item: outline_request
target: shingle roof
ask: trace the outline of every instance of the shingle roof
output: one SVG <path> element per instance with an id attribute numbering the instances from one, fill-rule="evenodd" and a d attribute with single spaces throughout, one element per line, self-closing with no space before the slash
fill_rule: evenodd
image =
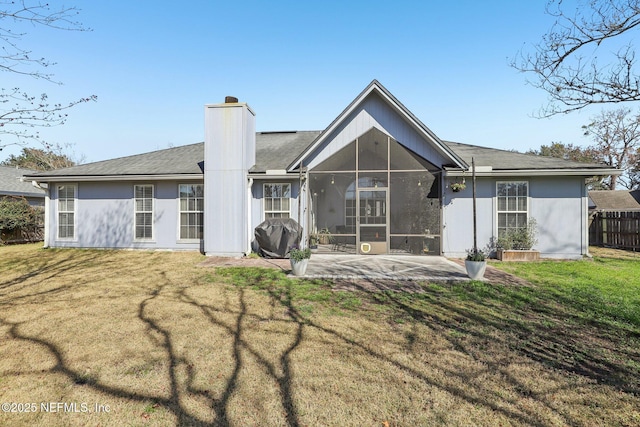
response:
<path id="1" fill-rule="evenodd" d="M 625 211 L 630 210 L 640 210 L 640 190 L 594 190 L 589 192 L 589 196 L 595 207 L 595 209 L 602 210 L 621 210 Z"/>
<path id="2" fill-rule="evenodd" d="M 537 170 L 560 169 L 600 169 L 609 167 L 604 165 L 569 161 L 553 157 L 532 155 L 515 152 L 447 141 L 443 141 L 469 165 L 473 157 L 477 166 L 492 166 L 493 170 Z"/>
<path id="3" fill-rule="evenodd" d="M 256 135 L 256 165 L 251 168 L 250 172 L 259 173 L 268 170 L 281 170 L 286 169 L 289 164 L 295 160 L 297 156 L 307 148 L 321 133 L 321 131 L 299 131 L 295 132 L 261 132 Z"/>
<path id="4" fill-rule="evenodd" d="M 40 197 L 44 198 L 45 194 L 44 190 L 39 189 L 33 186 L 30 181 L 24 182 L 21 179 L 23 175 L 35 173 L 35 171 L 27 169 L 19 169 L 15 167 L 5 166 L 0 166 L 0 195 L 10 195 L 34 197 Z"/>
<path id="5" fill-rule="evenodd" d="M 27 174 L 34 177 L 80 177 L 119 176 L 190 175 L 203 173 L 204 142 L 151 152 L 76 166 L 68 168 L 45 172 Z M 473 156 L 478 166 L 492 166 L 493 170 L 536 170 L 571 169 L 582 170 L 607 168 L 601 165 L 573 162 L 555 158 L 530 155 L 514 152 L 447 141 L 443 141 L 454 153 L 470 165 Z M 256 134 L 256 164 L 249 170 L 253 173 L 263 173 L 269 170 L 284 170 L 320 135 L 322 131 L 296 131 L 294 132 L 260 132 Z"/>
<path id="6" fill-rule="evenodd" d="M 204 157 L 204 143 L 196 143 L 157 151 L 113 159 L 91 163 L 35 174 L 45 176 L 79 176 L 150 175 L 198 174 L 202 173 L 201 165 Z"/>

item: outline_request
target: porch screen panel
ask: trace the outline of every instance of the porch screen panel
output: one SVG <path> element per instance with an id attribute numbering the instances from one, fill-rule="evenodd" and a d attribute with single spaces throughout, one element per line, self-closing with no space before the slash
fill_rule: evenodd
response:
<path id="1" fill-rule="evenodd" d="M 388 170 L 388 136 L 375 128 L 358 138 L 358 170 Z"/>
<path id="2" fill-rule="evenodd" d="M 392 252 L 428 255 L 432 254 L 439 255 L 440 212 L 439 179 L 428 171 L 398 172 L 390 172 L 390 248 Z"/>
<path id="3" fill-rule="evenodd" d="M 372 128 L 322 162 L 309 173 L 311 234 L 322 230 L 330 232 L 334 247 L 348 247 L 355 251 L 355 246 L 361 242 L 388 241 L 388 248 L 393 253 L 440 254 L 440 169 L 378 129 Z M 388 199 L 375 201 L 375 208 L 381 206 L 380 215 L 366 215 L 367 192 L 377 192 L 387 194 Z"/>
<path id="4" fill-rule="evenodd" d="M 328 230 L 332 235 L 355 235 L 356 204 L 355 193 L 349 190 L 355 180 L 355 173 L 349 173 L 315 173 L 310 175 L 310 187 L 312 210 L 312 223 L 314 227 L 311 232 L 318 232 L 322 230 Z"/>

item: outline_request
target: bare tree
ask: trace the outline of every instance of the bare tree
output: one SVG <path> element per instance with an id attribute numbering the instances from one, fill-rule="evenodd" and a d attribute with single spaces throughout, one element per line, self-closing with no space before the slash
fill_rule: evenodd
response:
<path id="1" fill-rule="evenodd" d="M 515 68 L 532 76 L 528 83 L 547 92 L 549 96 L 549 104 L 541 109 L 539 115 L 545 117 L 581 109 L 589 105 L 640 100 L 640 76 L 636 68 L 635 52 L 630 33 L 640 25 L 640 0 L 582 0 L 573 12 L 562 10 L 562 0 L 550 0 L 545 11 L 557 19 L 551 28 L 533 48 L 533 52 L 521 51 L 511 64 Z"/>
<path id="2" fill-rule="evenodd" d="M 633 189 L 637 184 L 636 169 L 639 161 L 640 145 L 640 114 L 632 115 L 629 108 L 620 108 L 612 111 L 603 111 L 592 119 L 590 124 L 583 126 L 586 136 L 591 136 L 594 144 L 591 148 L 597 152 L 601 162 L 624 171 L 620 176 L 611 176 L 608 185 L 610 190 L 615 190 L 618 183 L 628 189 Z"/>
<path id="3" fill-rule="evenodd" d="M 79 12 L 75 7 L 62 7 L 56 10 L 46 3 L 41 3 L 37 0 L 0 0 L 0 71 L 31 77 L 57 84 L 62 84 L 54 80 L 53 75 L 43 71 L 55 64 L 25 48 L 21 45 L 27 29 L 37 26 L 66 31 L 88 31 L 75 18 Z M 0 149 L 9 145 L 24 145 L 29 141 L 40 140 L 37 128 L 56 126 L 64 124 L 67 118 L 67 110 L 78 104 L 98 99 L 95 95 L 63 103 L 51 103 L 46 94 L 33 95 L 17 87 L 2 87 L 0 91 Z M 49 147 L 45 142 L 45 149 Z M 3 84 L 8 80 L 3 79 Z"/>

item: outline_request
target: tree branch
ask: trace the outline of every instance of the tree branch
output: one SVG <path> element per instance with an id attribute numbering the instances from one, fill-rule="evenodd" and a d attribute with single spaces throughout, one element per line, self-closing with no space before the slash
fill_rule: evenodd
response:
<path id="1" fill-rule="evenodd" d="M 557 18 L 555 23 L 539 44 L 535 45 L 533 54 L 520 51 L 510 66 L 533 76 L 526 82 L 536 87 L 542 89 L 549 95 L 549 104 L 540 110 L 539 116 L 546 117 L 581 109 L 588 105 L 634 101 L 640 100 L 640 76 L 635 68 L 635 48 L 630 43 L 613 53 L 610 61 L 606 61 L 606 65 L 600 65 L 596 53 L 602 53 L 599 49 L 603 43 L 636 29 L 640 24 L 640 0 L 590 0 L 587 5 L 579 5 L 575 16 L 570 16 L 560 9 L 561 0 L 552 0 L 547 7 L 547 13 Z M 556 5 L 558 10 L 551 10 L 551 5 Z"/>

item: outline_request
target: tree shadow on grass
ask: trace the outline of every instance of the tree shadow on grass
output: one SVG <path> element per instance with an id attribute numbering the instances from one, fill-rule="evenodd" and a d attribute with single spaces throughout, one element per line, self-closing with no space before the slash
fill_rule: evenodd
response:
<path id="1" fill-rule="evenodd" d="M 537 392 L 509 373 L 503 360 L 494 360 L 495 353 L 486 349 L 493 347 L 507 348 L 514 354 L 568 374 L 588 378 L 590 382 L 610 386 L 632 397 L 640 395 L 640 350 L 628 341 L 631 337 L 624 325 L 618 327 L 606 322 L 586 322 L 561 303 L 541 297 L 533 298 L 520 288 L 472 282 L 434 287 L 425 286 L 425 293 L 410 295 L 394 292 L 370 293 L 370 300 L 408 318 L 412 321 L 425 325 L 445 338 L 453 348 L 501 375 L 525 398 L 533 398 L 559 416 L 569 425 L 578 425 L 569 412 L 558 408 L 547 398 Z M 530 412 L 531 418 L 515 417 L 520 421 L 533 425 L 537 424 L 535 412 Z M 547 390 L 546 395 L 572 387 L 567 385 L 554 390 Z M 464 397 L 459 390 L 451 390 L 455 394 Z M 485 405 L 489 402 L 479 402 Z"/>
<path id="2" fill-rule="evenodd" d="M 168 396 L 159 397 L 149 392 L 138 392 L 106 384 L 72 366 L 59 345 L 28 333 L 25 323 L 0 319 L 0 324 L 7 328 L 9 338 L 29 342 L 45 348 L 53 357 L 54 365 L 48 372 L 62 374 L 74 383 L 104 394 L 146 404 L 151 401 L 175 415 L 177 425 L 231 426 L 230 402 L 238 390 L 241 373 L 250 356 L 276 384 L 286 424 L 293 427 L 301 424 L 300 413 L 295 397 L 293 352 L 303 344 L 307 333 L 310 329 L 410 375 L 425 384 L 445 391 L 475 406 L 487 408 L 517 423 L 536 426 L 546 425 L 534 408 L 519 406 L 512 410 L 505 399 L 496 397 L 492 400 L 476 393 L 468 383 L 470 375 L 445 366 L 438 367 L 447 375 L 458 380 L 445 382 L 428 371 L 401 361 L 375 348 L 364 340 L 323 325 L 300 312 L 300 301 L 295 291 L 309 282 L 287 279 L 279 272 L 257 269 L 236 269 L 236 274 L 226 278 L 237 287 L 222 305 L 205 304 L 189 293 L 189 284 L 180 287 L 162 272 L 137 304 L 137 319 L 144 327 L 149 338 L 162 353 L 168 369 Z M 595 355 L 581 334 L 585 332 L 596 333 L 603 339 L 616 334 L 613 330 L 597 331 L 600 326 L 573 330 L 563 325 L 572 314 L 562 310 L 561 306 L 536 299 L 522 293 L 472 283 L 434 288 L 426 287 L 424 294 L 411 294 L 399 292 L 359 293 L 366 304 L 383 306 L 389 318 L 401 317 L 412 323 L 426 326 L 448 341 L 455 350 L 485 367 L 472 372 L 477 377 L 489 372 L 500 374 L 510 388 L 517 390 L 521 398 L 534 399 L 558 416 L 567 425 L 582 424 L 551 403 L 545 395 L 540 395 L 505 369 L 504 361 L 492 359 L 494 353 L 481 350 L 496 345 L 506 347 L 517 356 L 616 387 L 625 393 L 638 393 L 637 379 L 640 373 Z M 168 302 L 187 304 L 201 314 L 208 328 L 223 331 L 230 340 L 232 366 L 217 395 L 195 386 L 195 371 L 189 360 L 177 350 L 173 331 L 153 314 L 153 304 L 164 305 Z M 245 298 L 248 288 L 260 289 L 268 295 L 271 310 L 284 309 L 284 319 L 291 327 L 285 347 L 276 353 L 277 361 L 268 359 L 248 335 L 246 328 L 249 320 L 265 320 L 250 312 Z M 183 403 L 187 394 L 205 401 L 214 415 L 214 420 L 196 415 Z M 52 266 L 40 266 L 42 280 L 35 275 L 29 277 L 40 282 L 61 273 Z M 60 270 L 77 268 L 82 261 L 69 257 L 56 266 Z M 29 296 L 38 299 L 48 297 L 46 291 L 29 294 L 17 294 L 19 304 Z M 415 344 L 415 338 L 409 334 L 404 336 L 409 347 Z M 638 360 L 638 353 L 626 349 L 627 356 Z M 221 315 L 233 318 L 231 322 L 224 320 Z M 183 381 L 181 372 L 187 372 Z"/>
<path id="3" fill-rule="evenodd" d="M 37 372 L 41 374 L 46 372 L 63 375 L 78 386 L 88 387 L 100 393 L 147 405 L 151 402 L 156 406 L 162 407 L 175 416 L 177 425 L 204 426 L 230 426 L 231 422 L 229 411 L 230 401 L 237 389 L 240 374 L 244 366 L 246 354 L 254 358 L 275 381 L 279 390 L 280 400 L 288 426 L 300 426 L 299 417 L 294 403 L 292 385 L 291 354 L 303 341 L 303 324 L 300 316 L 292 306 L 288 313 L 288 321 L 296 325 L 290 344 L 281 353 L 277 364 L 269 361 L 245 336 L 244 329 L 248 314 L 245 298 L 245 289 L 239 288 L 233 294 L 238 310 L 229 299 L 221 308 L 201 303 L 187 294 L 188 287 L 178 287 L 162 271 L 155 287 L 151 288 L 138 304 L 137 318 L 143 324 L 147 337 L 164 355 L 163 360 L 168 368 L 168 397 L 159 397 L 150 393 L 132 391 L 126 388 L 109 385 L 73 366 L 65 356 L 61 345 L 29 333 L 28 321 L 17 322 L 9 320 L 0 315 L 0 326 L 7 328 L 9 339 L 35 344 L 45 349 L 53 358 L 53 367 Z M 164 325 L 154 316 L 152 304 L 165 304 L 169 302 L 178 302 L 197 309 L 204 317 L 210 328 L 221 329 L 232 338 L 232 356 L 233 364 L 230 375 L 226 378 L 218 397 L 208 390 L 201 390 L 194 386 L 195 373 L 189 359 L 177 352 L 171 328 Z M 40 283 L 69 269 L 79 267 L 83 260 L 77 259 L 73 262 L 71 256 L 54 266 L 44 265 L 28 276 Z M 184 398 L 189 394 L 207 402 L 215 416 L 212 422 L 203 416 L 194 415 L 192 410 L 185 406 Z M 68 285 L 57 289 L 27 294 L 22 293 L 12 298 L 5 298 L 4 304 L 15 305 L 27 300 L 31 301 L 57 293 L 63 295 L 70 290 Z M 215 316 L 221 311 L 226 315 L 232 315 L 236 320 L 231 325 Z M 28 374 L 27 371 L 4 373 L 12 375 Z M 8 287 L 20 280 L 5 283 Z M 180 372 L 186 372 L 186 377 L 180 377 Z M 38 275 L 44 275 L 41 280 Z"/>
<path id="4" fill-rule="evenodd" d="M 402 317 L 426 326 L 448 341 L 454 349 L 486 367 L 485 371 L 477 372 L 477 377 L 487 372 L 498 374 L 524 399 L 534 399 L 569 425 L 581 425 L 569 412 L 555 406 L 548 396 L 562 390 L 570 390 L 572 386 L 567 384 L 541 394 L 510 373 L 507 368 L 509 361 L 494 359 L 496 352 L 483 350 L 492 347 L 506 348 L 513 354 L 568 374 L 584 377 L 596 383 L 610 386 L 630 396 L 638 396 L 640 392 L 640 351 L 628 343 L 619 347 L 629 336 L 624 326 L 617 327 L 608 323 L 585 324 L 584 320 L 560 303 L 546 300 L 547 295 L 532 295 L 517 287 L 508 287 L 473 282 L 439 286 L 433 289 L 426 285 L 424 294 L 388 291 L 359 293 L 367 303 L 384 306 L 385 311 L 392 317 Z M 295 283 L 277 287 L 269 273 L 260 278 L 246 276 L 243 284 L 266 290 L 273 300 L 297 314 L 294 318 L 302 327 L 317 329 L 363 351 L 370 356 L 399 368 L 427 384 L 440 388 L 474 405 L 484 406 L 517 422 L 537 426 L 546 425 L 535 408 L 520 407 L 515 411 L 507 408 L 502 404 L 478 397 L 469 390 L 467 381 L 458 371 L 444 369 L 447 375 L 460 377 L 460 386 L 445 384 L 372 348 L 365 342 L 355 339 L 303 317 L 297 312 L 287 289 Z M 412 345 L 412 336 L 407 334 L 407 345 Z M 365 289 L 375 288 L 375 280 L 371 282 Z M 605 343 L 604 354 L 596 348 Z M 636 363 L 625 364 L 628 359 Z"/>

